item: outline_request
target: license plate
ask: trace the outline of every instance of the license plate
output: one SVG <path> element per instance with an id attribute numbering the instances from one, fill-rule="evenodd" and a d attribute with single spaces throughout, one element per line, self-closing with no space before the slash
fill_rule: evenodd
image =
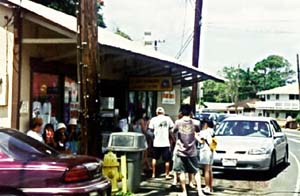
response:
<path id="1" fill-rule="evenodd" d="M 101 196 L 108 196 L 108 193 L 106 191 L 102 193 Z"/>
<path id="2" fill-rule="evenodd" d="M 99 196 L 98 192 L 92 192 L 88 194 L 90 195 L 88 196 Z"/>
<path id="3" fill-rule="evenodd" d="M 232 167 L 237 165 L 237 159 L 229 159 L 225 158 L 227 159 L 222 159 L 222 165 L 225 166 Z"/>

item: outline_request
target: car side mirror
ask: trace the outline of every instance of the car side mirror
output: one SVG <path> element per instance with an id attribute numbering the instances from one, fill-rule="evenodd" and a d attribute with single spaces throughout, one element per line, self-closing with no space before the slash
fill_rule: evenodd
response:
<path id="1" fill-rule="evenodd" d="M 282 132 L 275 132 L 273 136 L 275 139 L 278 138 L 284 137 L 284 133 Z"/>

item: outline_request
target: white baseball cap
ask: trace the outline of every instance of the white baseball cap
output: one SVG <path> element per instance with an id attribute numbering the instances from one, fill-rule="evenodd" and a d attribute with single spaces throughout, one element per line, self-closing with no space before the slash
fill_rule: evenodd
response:
<path id="1" fill-rule="evenodd" d="M 76 127 L 77 123 L 77 119 L 75 118 L 71 118 L 69 121 L 68 125 L 75 125 Z"/>
<path id="2" fill-rule="evenodd" d="M 57 131 L 58 130 L 63 128 L 66 129 L 66 125 L 63 123 L 58 123 L 57 127 Z"/>
<path id="3" fill-rule="evenodd" d="M 157 107 L 156 112 L 156 113 L 160 113 L 165 114 L 165 112 L 164 108 L 160 107 Z"/>

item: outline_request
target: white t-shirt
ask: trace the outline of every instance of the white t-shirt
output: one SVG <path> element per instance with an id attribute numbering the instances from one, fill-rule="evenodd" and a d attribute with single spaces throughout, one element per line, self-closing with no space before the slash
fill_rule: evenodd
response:
<path id="1" fill-rule="evenodd" d="M 201 143 L 200 149 L 203 150 L 210 150 L 209 144 L 211 144 L 212 140 L 213 129 L 211 128 L 206 128 L 208 129 L 201 130 L 199 133 L 200 138 L 203 138 L 208 142 L 208 145 L 205 141 L 202 145 Z"/>
<path id="2" fill-rule="evenodd" d="M 154 137 L 153 146 L 156 147 L 168 147 L 170 146 L 169 137 L 169 130 L 173 128 L 174 124 L 170 117 L 163 115 L 159 115 L 155 117 L 154 117 L 150 120 L 149 127 L 149 128 L 154 130 Z"/>
<path id="3" fill-rule="evenodd" d="M 32 138 L 37 140 L 41 142 L 44 142 L 42 136 L 36 132 L 31 130 L 30 129 L 27 133 L 27 136 L 32 137 Z"/>

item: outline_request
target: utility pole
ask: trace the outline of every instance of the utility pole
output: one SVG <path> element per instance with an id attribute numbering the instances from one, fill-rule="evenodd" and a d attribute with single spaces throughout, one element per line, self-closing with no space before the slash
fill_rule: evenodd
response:
<path id="1" fill-rule="evenodd" d="M 238 68 L 236 80 L 235 98 L 234 102 L 235 100 L 235 113 L 238 114 L 238 104 L 237 106 L 238 102 L 239 90 L 240 74 L 240 65 L 239 63 Z"/>
<path id="2" fill-rule="evenodd" d="M 77 42 L 78 40 L 77 48 L 78 54 L 77 58 L 78 68 L 78 82 L 80 86 L 80 104 L 81 112 L 80 110 L 81 138 L 81 153 L 87 155 L 87 154 L 97 156 L 101 155 L 101 142 L 98 146 L 98 143 L 102 140 L 97 140 L 99 132 L 97 124 L 99 105 L 100 103 L 98 95 L 98 83 L 97 85 L 98 77 L 97 73 L 98 59 L 98 47 L 97 14 L 97 0 L 79 0 L 78 8 L 78 33 Z"/>
<path id="3" fill-rule="evenodd" d="M 297 69 L 298 83 L 298 87 L 299 101 L 299 106 L 298 107 L 300 112 L 300 71 L 299 58 L 299 54 L 296 55 L 297 59 Z"/>
<path id="4" fill-rule="evenodd" d="M 199 62 L 200 46 L 200 42 L 201 28 L 202 12 L 203 0 L 196 0 L 195 6 L 195 10 L 194 29 L 193 47 L 193 51 L 192 62 L 193 66 L 197 67 L 198 69 Z M 196 76 L 193 76 L 194 83 L 193 83 L 191 96 L 190 103 L 193 109 L 194 114 L 196 110 L 196 104 L 198 95 L 197 91 L 198 87 L 197 83 L 195 80 L 197 79 Z"/>

